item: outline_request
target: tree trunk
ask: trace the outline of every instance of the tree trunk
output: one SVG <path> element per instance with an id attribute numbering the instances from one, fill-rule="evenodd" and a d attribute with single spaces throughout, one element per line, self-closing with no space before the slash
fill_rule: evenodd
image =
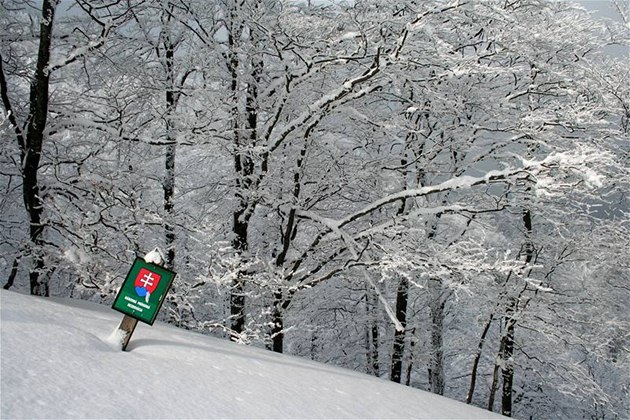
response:
<path id="1" fill-rule="evenodd" d="M 494 318 L 494 314 L 491 314 L 482 332 L 478 345 L 477 351 L 473 362 L 473 366 L 471 370 L 471 379 L 466 399 L 466 404 L 471 404 L 475 390 L 478 367 L 482 352 L 484 343 L 488 332 Z"/>
<path id="2" fill-rule="evenodd" d="M 366 346 L 368 370 L 373 376 L 380 377 L 379 348 L 379 330 L 377 317 L 373 316 L 375 315 L 378 302 L 372 290 L 368 289 L 365 296 L 366 300 L 366 313 L 368 321 L 366 328 Z"/>
<path id="3" fill-rule="evenodd" d="M 242 256 L 248 249 L 248 229 L 250 214 L 248 210 L 248 195 L 252 180 L 253 164 L 242 143 L 241 128 L 238 105 L 239 101 L 238 77 L 239 62 L 236 41 L 240 36 L 242 26 L 237 20 L 237 10 L 232 8 L 230 18 L 230 30 L 228 34 L 228 67 L 231 77 L 231 83 L 230 90 L 232 103 L 231 116 L 232 132 L 234 148 L 235 188 L 236 208 L 233 212 L 232 232 L 233 232 L 232 246 L 237 253 Z M 245 319 L 245 301 L 244 288 L 245 274 L 240 269 L 233 281 L 230 296 L 230 312 L 232 339 L 237 340 L 239 335 L 244 331 Z"/>
<path id="4" fill-rule="evenodd" d="M 43 279 L 42 274 L 45 264 L 42 246 L 42 233 L 44 227 L 41 222 L 43 208 L 38 180 L 38 172 L 48 114 L 49 96 L 49 72 L 47 68 L 49 63 L 55 10 L 57 2 L 53 0 L 44 0 L 42 6 L 42 21 L 40 27 L 40 36 L 37 63 L 33 81 L 30 90 L 30 104 L 25 144 L 21 144 L 21 156 L 23 183 L 23 196 L 25 207 L 29 216 L 29 227 L 30 251 L 33 261 L 33 266 L 29 273 L 30 287 L 30 293 L 35 295 L 49 296 L 49 290 L 47 280 Z"/>
<path id="5" fill-rule="evenodd" d="M 404 328 L 402 331 L 397 330 L 395 331 L 393 348 L 392 353 L 392 360 L 390 376 L 390 380 L 399 383 L 401 382 L 402 372 L 402 365 L 405 349 L 406 327 L 406 320 L 408 301 L 408 295 L 409 283 L 407 279 L 403 277 L 400 280 L 397 291 L 396 306 L 396 317 Z"/>
<path id="6" fill-rule="evenodd" d="M 402 330 L 395 329 L 390 374 L 390 380 L 399 383 L 401 382 L 402 372 L 402 365 L 405 349 L 406 328 L 409 287 L 409 280 L 401 276 L 397 290 L 395 311 L 396 317 L 402 326 Z M 415 140 L 414 134 L 411 133 L 406 136 L 406 142 L 401 159 L 401 167 L 405 168 L 402 173 L 402 184 L 404 189 L 408 188 L 408 160 L 406 155 L 409 142 Z M 407 209 L 407 200 L 403 200 L 396 214 L 399 216 L 403 215 Z"/>
<path id="7" fill-rule="evenodd" d="M 500 364 L 501 356 L 503 352 L 504 343 L 504 339 L 502 338 L 500 345 L 499 353 L 497 357 L 493 371 L 493 378 L 490 390 L 487 407 L 488 411 L 493 411 L 495 398 L 498 382 L 498 373 L 500 368 Z"/>
<path id="8" fill-rule="evenodd" d="M 445 382 L 444 374 L 443 337 L 443 325 L 445 301 L 442 291 L 442 282 L 438 279 L 431 279 L 429 283 L 431 288 L 432 301 L 430 305 L 431 319 L 431 356 L 430 367 L 428 371 L 429 375 L 429 379 L 430 391 L 439 395 L 443 395 Z"/>
<path id="9" fill-rule="evenodd" d="M 415 336 L 415 328 L 410 331 L 411 337 L 411 338 L 409 346 L 409 359 L 406 370 L 405 381 L 405 385 L 410 386 L 411 379 L 411 375 L 413 368 L 414 361 L 413 354 L 414 356 L 415 339 L 414 334 Z"/>
<path id="10" fill-rule="evenodd" d="M 513 358 L 514 354 L 514 345 L 515 327 L 516 321 L 514 317 L 515 313 L 519 306 L 519 302 L 517 298 L 511 298 L 507 307 L 505 321 L 506 328 L 502 356 L 502 380 L 503 382 L 501 404 L 501 413 L 507 417 L 511 417 L 513 409 L 513 392 L 514 370 Z M 534 258 L 534 246 L 531 239 L 531 235 L 533 230 L 532 219 L 532 214 L 530 210 L 526 208 L 523 210 L 522 219 L 525 230 L 525 242 L 523 247 L 525 268 L 527 268 L 532 262 Z M 530 193 L 532 188 L 527 188 L 525 192 Z"/>
<path id="11" fill-rule="evenodd" d="M 176 148 L 176 144 L 170 144 L 166 146 L 165 165 L 166 172 L 163 186 L 164 198 L 165 224 L 164 222 L 166 257 L 165 265 L 169 270 L 174 270 L 175 266 L 175 255 L 176 257 L 175 243 L 176 237 L 174 225 L 174 212 L 175 170 Z"/>
<path id="12" fill-rule="evenodd" d="M 234 335 L 240 334 L 244 331 L 245 319 L 245 307 L 244 278 L 245 274 L 240 269 L 237 276 L 233 281 L 230 296 L 230 303 L 231 329 Z M 241 202 L 241 207 L 233 213 L 233 232 L 235 236 L 232 242 L 233 248 L 242 255 L 248 248 L 247 229 L 248 231 L 248 218 L 244 217 L 245 209 Z M 233 336 L 232 339 L 235 340 L 239 337 Z"/>
<path id="13" fill-rule="evenodd" d="M 278 353 L 283 353 L 284 331 L 283 315 L 282 312 L 283 295 L 281 291 L 279 291 L 274 294 L 274 301 L 272 317 L 272 325 L 271 330 L 272 342 L 272 346 L 271 350 Z"/>
<path id="14" fill-rule="evenodd" d="M 3 287 L 3 289 L 7 290 L 11 288 L 13 286 L 17 273 L 18 270 L 21 257 L 18 255 L 14 260 L 13 262 L 11 271 L 9 277 L 7 281 Z"/>
<path id="15" fill-rule="evenodd" d="M 514 370 L 512 358 L 513 358 L 514 342 L 514 323 L 512 319 L 508 319 L 506 327 L 505 344 L 503 348 L 503 353 L 502 357 L 503 361 L 502 370 L 502 379 L 503 383 L 502 390 L 502 413 L 504 416 L 511 417 L 512 411 L 512 402 Z M 512 307 L 516 307 L 515 303 Z"/>
<path id="16" fill-rule="evenodd" d="M 372 365 L 372 369 L 374 373 L 374 376 L 380 377 L 380 364 L 379 360 L 380 346 L 380 338 L 378 323 L 379 322 L 375 319 L 372 320 L 371 335 L 371 349 L 370 347 Z"/>
<path id="17" fill-rule="evenodd" d="M 175 183 L 175 170 L 176 150 L 175 137 L 173 131 L 173 122 L 172 118 L 176 106 L 174 72 L 174 46 L 170 40 L 170 36 L 166 35 L 164 42 L 166 65 L 166 81 L 167 85 L 166 96 L 166 111 L 165 115 L 166 127 L 166 140 L 167 142 L 165 158 L 165 175 L 163 183 L 165 221 L 164 224 L 165 233 L 166 255 L 165 266 L 169 269 L 173 270 L 175 261 L 175 241 L 176 237 L 174 229 L 174 205 Z"/>

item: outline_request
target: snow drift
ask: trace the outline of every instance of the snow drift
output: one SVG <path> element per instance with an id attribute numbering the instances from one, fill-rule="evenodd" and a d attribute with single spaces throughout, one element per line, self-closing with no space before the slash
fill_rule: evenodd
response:
<path id="1" fill-rule="evenodd" d="M 469 419 L 502 418 L 496 414 L 428 393 L 355 372 L 228 342 L 158 324 L 151 327 L 139 324 L 126 352 L 117 351 L 108 339 L 123 316 L 107 307 L 82 301 L 38 298 L 5 291 L 0 291 L 1 343 L 1 418 L 325 418 L 464 418 Z"/>

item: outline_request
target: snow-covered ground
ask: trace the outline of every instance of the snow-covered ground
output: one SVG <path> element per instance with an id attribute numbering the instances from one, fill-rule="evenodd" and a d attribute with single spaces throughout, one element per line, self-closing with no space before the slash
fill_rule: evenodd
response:
<path id="1" fill-rule="evenodd" d="M 465 418 L 470 419 L 501 418 L 496 414 L 438 396 L 351 371 L 224 341 L 157 323 L 152 327 L 139 323 L 126 353 L 116 350 L 109 338 L 123 316 L 107 307 L 82 301 L 37 298 L 2 290 L 0 294 L 1 367 L 0 376 L 1 418 L 356 418 Z"/>

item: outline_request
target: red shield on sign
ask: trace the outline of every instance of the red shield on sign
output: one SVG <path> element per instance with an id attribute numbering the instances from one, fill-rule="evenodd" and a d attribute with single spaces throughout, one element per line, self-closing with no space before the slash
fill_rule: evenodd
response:
<path id="1" fill-rule="evenodd" d="M 161 276 L 144 268 L 141 268 L 135 280 L 134 284 L 135 285 L 137 292 L 139 288 L 143 288 L 147 291 L 152 294 L 156 288 L 161 278 Z"/>

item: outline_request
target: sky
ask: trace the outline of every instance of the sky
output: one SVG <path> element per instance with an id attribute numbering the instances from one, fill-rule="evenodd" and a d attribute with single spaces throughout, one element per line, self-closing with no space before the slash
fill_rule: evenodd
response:
<path id="1" fill-rule="evenodd" d="M 498 414 L 433 394 L 360 373 L 230 342 L 183 330 L 157 322 L 152 326 L 139 323 L 126 352 L 121 351 L 114 332 L 123 315 L 109 307 L 78 300 L 36 297 L 0 289 L 0 419 L 30 418 L 111 418 L 255 418 L 259 419 L 308 418 L 347 419 L 351 418 L 480 419 L 504 418 Z"/>
<path id="2" fill-rule="evenodd" d="M 621 19 L 617 10 L 614 5 L 612 0 L 575 0 L 580 4 L 581 4 L 588 10 L 593 11 L 596 16 L 604 18 L 609 18 L 617 20 Z M 628 0 L 619 0 L 622 2 Z"/>
<path id="3" fill-rule="evenodd" d="M 613 0 L 574 0 L 586 9 L 592 12 L 594 17 L 602 19 L 610 19 L 621 23 L 623 20 L 622 16 L 617 8 L 616 8 Z M 608 54 L 615 57 L 626 57 L 630 60 L 630 49 L 626 46 L 608 46 L 604 51 Z M 630 0 L 618 0 L 618 4 L 625 4 L 625 16 L 626 22 L 630 20 Z"/>

